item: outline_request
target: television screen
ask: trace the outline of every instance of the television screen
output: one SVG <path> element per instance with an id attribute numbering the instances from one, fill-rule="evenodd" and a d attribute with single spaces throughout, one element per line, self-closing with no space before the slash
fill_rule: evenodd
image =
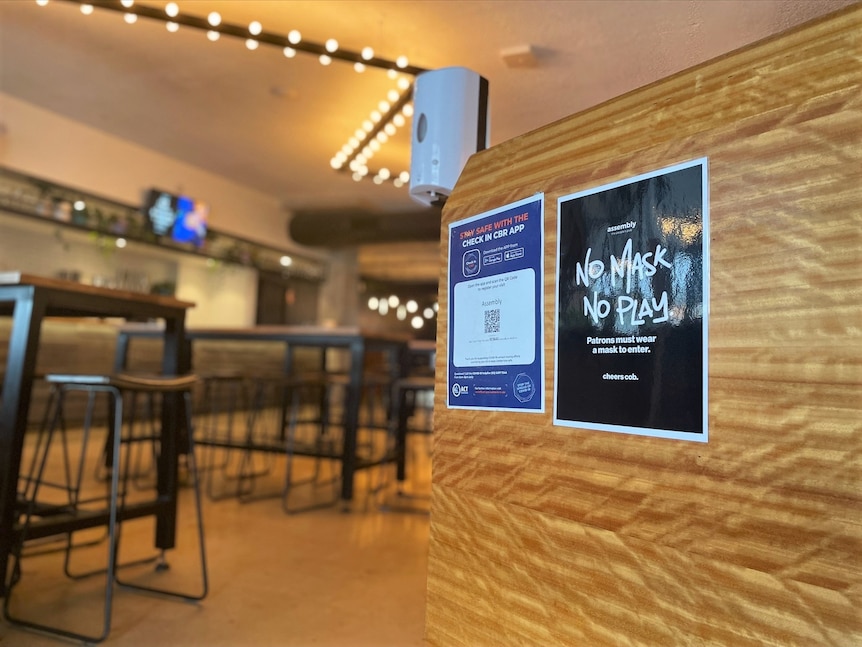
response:
<path id="1" fill-rule="evenodd" d="M 150 223 L 155 234 L 161 237 L 168 237 L 176 243 L 189 243 L 199 247 L 203 245 L 206 237 L 208 214 L 209 209 L 207 204 L 182 195 L 175 195 L 162 191 L 153 189 L 148 194 L 144 207 L 144 212 Z"/>

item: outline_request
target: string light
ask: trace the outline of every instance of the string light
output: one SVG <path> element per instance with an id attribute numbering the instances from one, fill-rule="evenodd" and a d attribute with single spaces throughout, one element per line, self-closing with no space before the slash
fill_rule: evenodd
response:
<path id="1" fill-rule="evenodd" d="M 438 305 L 435 301 L 432 306 L 424 307 L 422 314 L 418 314 L 419 306 L 416 300 L 411 298 L 403 304 L 397 295 L 391 295 L 387 297 L 370 296 L 366 304 L 370 311 L 375 312 L 382 316 L 386 316 L 393 310 L 398 321 L 403 321 L 407 320 L 408 315 L 413 315 L 410 320 L 410 326 L 418 330 L 425 326 L 425 321 L 435 318 L 438 309 Z"/>
<path id="2" fill-rule="evenodd" d="M 380 172 L 371 173 L 366 163 L 395 132 L 406 125 L 406 118 L 412 117 L 412 83 L 404 74 L 415 76 L 427 70 L 410 65 L 408 58 L 402 54 L 394 61 L 378 58 L 373 48 L 367 45 L 358 52 L 341 49 L 337 39 L 328 38 L 323 45 L 303 40 L 299 30 L 293 29 L 284 36 L 264 31 L 261 23 L 256 20 L 249 23 L 246 29 L 234 24 L 223 23 L 221 15 L 216 11 L 208 12 L 205 23 L 200 17 L 181 14 L 178 2 L 169 2 L 162 8 L 138 4 L 133 0 L 120 0 L 119 3 L 99 3 L 97 8 L 122 12 L 125 23 L 132 24 L 140 17 L 163 21 L 169 32 L 178 32 L 180 25 L 205 30 L 207 39 L 212 42 L 218 41 L 222 34 L 235 37 L 249 34 L 255 38 L 243 37 L 248 50 L 255 50 L 262 44 L 279 46 L 286 58 L 293 58 L 300 52 L 317 55 L 320 63 L 326 67 L 336 60 L 350 62 L 357 73 L 362 73 L 370 66 L 385 70 L 388 78 L 397 82 L 397 89 L 390 90 L 372 114 L 372 119 L 363 121 L 363 127 L 356 130 L 340 153 L 335 155 L 330 162 L 332 167 L 340 171 L 350 168 L 356 181 L 370 177 L 376 182 L 391 181 L 397 188 L 406 184 L 405 173 L 395 176 L 385 168 L 382 177 Z M 83 0 L 66 0 L 79 4 L 82 14 L 89 15 L 94 12 L 95 6 Z M 351 164 L 361 153 L 364 157 L 358 165 Z M 45 7 L 49 0 L 36 0 L 37 5 Z M 363 141 L 369 141 L 360 152 L 359 147 Z"/>
<path id="3" fill-rule="evenodd" d="M 394 61 L 377 58 L 372 47 L 364 47 L 358 52 L 341 49 L 337 39 L 329 38 L 323 45 L 311 42 L 303 42 L 301 33 L 295 28 L 287 33 L 286 41 L 297 50 L 319 55 L 324 51 L 331 55 L 332 60 L 343 60 L 352 64 L 361 63 L 365 66 L 372 66 L 386 70 L 390 78 L 394 79 L 398 78 L 399 72 L 415 76 L 427 70 L 419 67 L 410 65 L 407 56 L 401 55 Z M 178 3 L 173 1 L 166 4 L 163 9 L 138 3 L 133 0 L 122 0 L 117 3 L 98 3 L 99 10 L 130 12 L 142 17 L 176 23 L 187 27 L 206 30 L 200 17 L 181 14 Z M 275 33 L 264 32 L 260 21 L 252 21 L 246 30 L 235 24 L 224 24 L 220 32 L 226 35 L 238 36 L 244 32 L 260 37 L 256 39 L 262 43 L 285 47 L 285 37 Z M 208 14 L 206 21 L 210 27 L 217 27 L 223 24 L 219 12 L 213 11 Z M 66 0 L 80 5 L 83 12 L 92 13 L 95 7 L 89 2 L 82 0 Z M 48 0 L 36 0 L 37 4 L 44 6 L 49 4 Z"/>

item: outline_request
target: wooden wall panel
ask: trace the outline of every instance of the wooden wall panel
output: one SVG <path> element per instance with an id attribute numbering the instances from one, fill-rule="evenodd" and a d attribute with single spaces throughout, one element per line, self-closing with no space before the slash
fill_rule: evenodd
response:
<path id="1" fill-rule="evenodd" d="M 862 6 L 857 6 L 677 75 L 473 156 L 443 213 L 433 485 L 426 636 L 433 647 L 492 645 L 758 645 L 862 645 L 862 276 Z M 709 442 L 705 444 L 552 426 L 557 198 L 701 156 L 708 156 L 710 197 Z M 546 414 L 446 409 L 447 224 L 538 193 L 545 191 L 545 264 Z"/>

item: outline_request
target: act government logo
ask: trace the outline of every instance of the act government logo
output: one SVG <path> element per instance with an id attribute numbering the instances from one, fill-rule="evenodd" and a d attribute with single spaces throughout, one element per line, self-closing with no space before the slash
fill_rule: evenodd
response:
<path id="1" fill-rule="evenodd" d="M 458 383 L 454 383 L 451 388 L 453 396 L 458 397 L 463 394 L 463 395 L 467 395 L 469 391 L 469 387 L 465 385 L 463 386 Z"/>

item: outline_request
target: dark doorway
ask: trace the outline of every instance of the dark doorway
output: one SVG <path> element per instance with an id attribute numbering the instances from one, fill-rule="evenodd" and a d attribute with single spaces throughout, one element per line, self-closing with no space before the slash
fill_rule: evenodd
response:
<path id="1" fill-rule="evenodd" d="M 319 282 L 294 276 L 286 277 L 276 273 L 260 272 L 258 281 L 257 310 L 256 321 L 258 325 L 312 325 L 317 323 Z"/>

